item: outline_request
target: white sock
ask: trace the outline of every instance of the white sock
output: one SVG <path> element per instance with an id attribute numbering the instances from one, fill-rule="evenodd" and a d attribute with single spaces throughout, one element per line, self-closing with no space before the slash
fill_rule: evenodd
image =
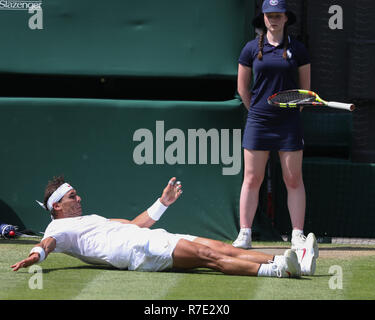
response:
<path id="1" fill-rule="evenodd" d="M 261 277 L 261 276 L 265 277 L 269 277 L 276 276 L 276 275 L 273 268 L 272 268 L 274 264 L 278 265 L 279 261 L 286 258 L 282 255 L 275 255 L 273 261 L 273 263 L 265 264 L 261 264 L 261 265 L 258 271 L 258 276 Z"/>
<path id="2" fill-rule="evenodd" d="M 278 263 L 281 259 L 285 259 L 286 258 L 282 255 L 275 255 L 274 258 L 273 262 L 276 264 L 278 264 Z"/>
<path id="3" fill-rule="evenodd" d="M 240 231 L 240 233 L 249 233 L 251 236 L 251 228 L 241 228 Z"/>
<path id="4" fill-rule="evenodd" d="M 258 272 L 257 276 L 260 277 L 270 277 L 274 275 L 274 272 L 272 272 L 272 264 L 261 264 L 259 269 Z"/>
<path id="5" fill-rule="evenodd" d="M 299 236 L 304 234 L 303 231 L 304 230 L 294 229 L 293 228 L 292 234 L 292 238 L 297 237 L 295 236 Z"/>

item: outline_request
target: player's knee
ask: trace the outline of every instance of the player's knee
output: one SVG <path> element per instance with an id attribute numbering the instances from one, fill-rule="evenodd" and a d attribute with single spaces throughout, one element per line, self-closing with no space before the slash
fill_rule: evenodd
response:
<path id="1" fill-rule="evenodd" d="M 237 255 L 236 251 L 235 253 L 235 249 L 233 246 L 220 241 L 215 241 L 214 244 L 214 249 L 217 253 L 232 257 Z"/>
<path id="2" fill-rule="evenodd" d="M 222 251 L 223 250 L 227 248 L 228 246 L 229 245 L 221 241 L 215 240 L 214 241 L 215 249 L 218 250 Z"/>
<path id="3" fill-rule="evenodd" d="M 198 248 L 197 255 L 198 255 L 200 259 L 207 261 L 215 261 L 217 257 L 216 251 L 206 246 L 202 246 Z"/>
<path id="4" fill-rule="evenodd" d="M 211 248 L 207 246 L 202 246 L 197 249 L 197 255 L 200 261 L 200 266 L 211 268 L 225 273 L 226 271 L 226 267 L 224 262 L 225 260 L 226 255 L 224 255 L 219 252 L 215 249 Z"/>

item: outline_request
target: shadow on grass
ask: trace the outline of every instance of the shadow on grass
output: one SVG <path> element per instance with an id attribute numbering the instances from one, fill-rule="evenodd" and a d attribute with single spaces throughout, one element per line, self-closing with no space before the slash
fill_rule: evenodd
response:
<path id="1" fill-rule="evenodd" d="M 181 269 L 173 268 L 165 272 L 177 273 L 192 274 L 200 274 L 217 275 L 223 275 L 223 273 L 217 271 L 212 269 L 201 268 L 191 269 Z"/>
<path id="2" fill-rule="evenodd" d="M 326 274 L 314 274 L 316 275 L 310 277 L 314 278 L 328 278 L 332 277 L 333 274 L 328 274 L 328 273 Z"/>
<path id="3" fill-rule="evenodd" d="M 125 271 L 112 267 L 108 266 L 94 265 L 80 265 L 78 266 L 63 267 L 57 268 L 43 268 L 43 273 L 45 273 L 47 274 L 51 272 L 66 270 L 99 270 L 118 271 Z"/>
<path id="4" fill-rule="evenodd" d="M 349 246 L 351 245 L 341 246 L 343 245 L 334 246 L 330 245 L 329 247 L 323 246 L 319 246 L 319 251 L 375 251 L 375 246 L 363 245 L 364 246 L 357 245 Z M 269 249 L 275 249 L 273 250 L 281 249 L 285 249 L 285 250 L 290 248 L 290 246 L 285 245 L 287 246 L 274 245 L 276 246 L 268 245 L 256 245 L 252 248 L 248 250 L 250 251 L 253 250 L 258 251 L 256 250 Z"/>
<path id="5" fill-rule="evenodd" d="M 97 265 L 80 265 L 78 266 L 61 267 L 53 268 L 43 268 L 43 273 L 48 273 L 57 271 L 68 270 L 103 270 L 123 272 L 135 272 L 130 270 L 124 269 L 120 269 L 113 267 L 109 266 Z M 172 269 L 163 271 L 154 272 L 150 271 L 149 273 L 180 273 L 203 274 L 210 274 L 222 275 L 224 274 L 217 271 L 209 269 L 199 269 L 201 268 L 195 269 Z M 134 271 L 137 272 L 141 272 L 143 271 Z"/>
<path id="6" fill-rule="evenodd" d="M 199 269 L 191 269 L 187 270 L 177 269 L 172 269 L 168 272 L 179 273 L 184 273 L 202 275 L 202 274 L 209 275 L 218 275 L 222 276 L 226 275 L 222 273 L 214 270 L 198 268 Z M 311 278 L 316 277 L 315 275 L 313 276 L 303 276 L 299 278 L 293 278 L 294 280 L 298 280 L 302 281 L 303 280 L 314 280 Z M 317 275 L 318 278 L 319 277 L 327 277 L 331 275 Z M 256 278 L 256 276 L 252 276 L 255 278 Z M 233 275 L 236 276 L 240 276 L 238 275 Z M 248 276 L 243 276 L 246 277 Z M 288 278 L 283 278 L 286 279 Z"/>
<path id="7" fill-rule="evenodd" d="M 135 271 L 130 271 L 126 269 L 118 269 L 114 267 L 95 265 L 78 265 L 80 266 L 75 266 L 56 268 L 43 268 L 43 273 L 47 274 L 53 272 L 58 271 L 77 270 L 103 270 L 123 272 L 133 272 Z M 164 271 L 152 272 L 148 272 L 151 273 L 165 274 L 170 273 L 191 274 L 202 275 L 214 275 L 225 276 L 225 274 L 214 270 L 201 268 L 193 269 L 176 269 L 172 268 L 172 269 Z M 299 278 L 294 278 L 292 279 L 302 281 L 306 280 L 310 281 L 314 278 L 331 277 L 331 274 L 319 274 L 312 276 L 303 276 Z M 141 273 L 146 273 L 145 271 Z M 288 278 L 283 278 L 286 279 Z"/>
<path id="8" fill-rule="evenodd" d="M 40 243 L 40 238 L 39 240 L 35 239 L 26 240 L 26 239 L 19 240 L 17 239 L 0 239 L 0 244 L 17 244 L 15 245 L 22 244 L 20 245 L 24 244 L 28 245 L 32 244 L 36 244 Z"/>

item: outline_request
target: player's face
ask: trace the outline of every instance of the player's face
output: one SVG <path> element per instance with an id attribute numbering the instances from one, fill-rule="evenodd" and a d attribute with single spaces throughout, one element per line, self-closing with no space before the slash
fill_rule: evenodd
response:
<path id="1" fill-rule="evenodd" d="M 269 30 L 273 32 L 278 32 L 283 31 L 285 25 L 288 20 L 288 19 L 285 13 L 265 13 L 264 16 L 264 21 L 267 28 Z"/>
<path id="2" fill-rule="evenodd" d="M 60 203 L 63 215 L 66 217 L 74 217 L 81 216 L 82 212 L 81 203 L 81 198 L 77 195 L 76 190 L 73 189 L 64 195 L 65 196 L 61 199 Z"/>

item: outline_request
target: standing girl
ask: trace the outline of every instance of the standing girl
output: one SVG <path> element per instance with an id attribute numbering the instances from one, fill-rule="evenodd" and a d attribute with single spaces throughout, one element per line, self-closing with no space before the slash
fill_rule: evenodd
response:
<path id="1" fill-rule="evenodd" d="M 295 15 L 287 10 L 285 0 L 264 0 L 262 8 L 262 13 L 254 19 L 253 24 L 260 34 L 258 38 L 247 43 L 243 49 L 239 58 L 238 81 L 238 91 L 246 108 L 249 112 L 243 137 L 244 159 L 244 178 L 241 191 L 240 202 L 240 232 L 233 246 L 241 248 L 251 248 L 251 228 L 258 204 L 259 192 L 265 173 L 266 164 L 271 150 L 277 150 L 279 154 L 283 176 L 288 195 L 287 202 L 293 229 L 292 234 L 292 248 L 296 248 L 303 246 L 306 238 L 303 234 L 306 200 L 304 184 L 302 179 L 303 135 L 299 109 L 290 109 L 286 110 L 268 105 L 267 98 L 275 93 L 280 91 L 299 88 L 310 90 L 310 63 L 307 51 L 303 44 L 288 35 L 288 27 L 296 21 Z M 254 81 L 252 86 L 252 76 Z"/>

